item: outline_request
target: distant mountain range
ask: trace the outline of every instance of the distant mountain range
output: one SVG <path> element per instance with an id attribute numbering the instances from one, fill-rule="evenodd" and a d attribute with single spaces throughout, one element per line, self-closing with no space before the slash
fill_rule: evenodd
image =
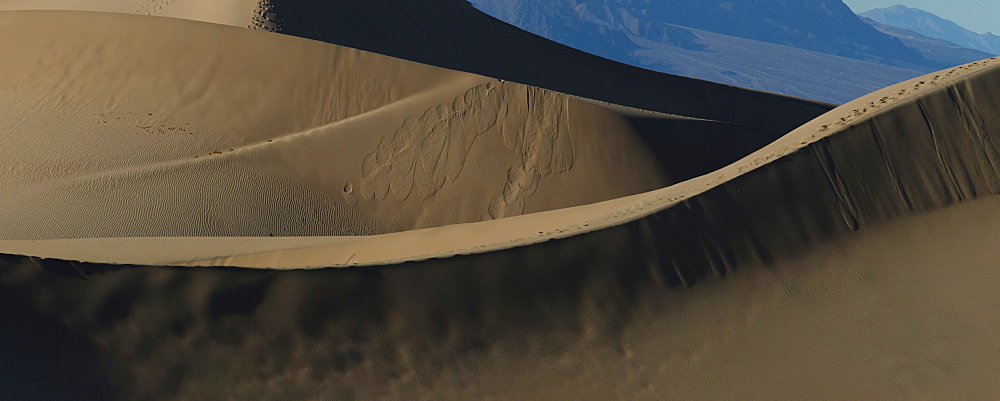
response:
<path id="1" fill-rule="evenodd" d="M 522 27 L 530 26 L 533 32 L 546 36 L 553 35 L 568 39 L 577 37 L 579 23 L 593 22 L 611 30 L 625 29 L 625 33 L 653 39 L 659 36 L 677 36 L 664 25 L 671 24 L 765 42 L 874 62 L 892 61 L 897 64 L 936 67 L 917 51 L 907 47 L 897 39 L 882 33 L 862 21 L 840 0 L 678 0 L 651 2 L 647 0 L 471 0 L 476 7 L 501 19 Z"/>
<path id="2" fill-rule="evenodd" d="M 882 26 L 859 18 L 841 0 L 677 0 L 658 2 L 643 0 L 469 0 L 477 9 L 530 32 L 585 51 L 618 61 L 660 71 L 755 89 L 837 103 L 842 103 L 885 86 L 930 72 L 984 58 L 990 55 L 900 29 Z"/>
<path id="3" fill-rule="evenodd" d="M 880 23 L 862 16 L 862 20 L 884 33 L 899 39 L 907 46 L 919 50 L 923 56 L 929 60 L 939 62 L 947 66 L 962 64 L 994 56 L 994 54 L 961 46 L 952 42 L 939 38 L 926 36 L 913 31 Z"/>
<path id="4" fill-rule="evenodd" d="M 890 7 L 870 10 L 859 15 L 879 23 L 912 31 L 928 37 L 943 39 L 958 45 L 996 55 L 1000 54 L 1000 37 L 991 33 L 979 34 L 965 28 L 953 22 L 923 10 L 908 7 L 901 5 L 895 5 Z"/>

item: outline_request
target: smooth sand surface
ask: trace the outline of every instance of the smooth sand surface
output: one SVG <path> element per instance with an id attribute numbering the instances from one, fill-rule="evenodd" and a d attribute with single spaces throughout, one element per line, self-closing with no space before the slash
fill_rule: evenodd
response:
<path id="1" fill-rule="evenodd" d="M 990 279 L 1000 265 L 1000 59 L 987 59 L 889 87 L 830 111 L 768 144 L 727 161 L 771 132 L 699 113 L 650 113 L 295 37 L 173 19 L 81 12 L 0 12 L 0 57 L 0 144 L 2 155 L 0 308 L 0 374 L 20 384 L 8 386 L 13 399 L 574 399 L 989 399 L 998 397 L 998 281 Z M 774 103 L 753 105 L 777 122 L 789 98 L 774 96 Z M 741 107 L 741 99 L 712 92 L 712 102 Z"/>

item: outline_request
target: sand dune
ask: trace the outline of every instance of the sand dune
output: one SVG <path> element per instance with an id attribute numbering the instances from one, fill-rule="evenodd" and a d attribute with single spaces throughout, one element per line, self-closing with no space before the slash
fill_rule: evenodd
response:
<path id="1" fill-rule="evenodd" d="M 780 135 L 832 108 L 830 104 L 754 91 L 646 70 L 597 57 L 526 32 L 495 19 L 477 10 L 465 0 L 344 0 L 328 2 L 271 0 L 257 3 L 238 0 L 211 2 L 212 8 L 192 0 L 100 0 L 96 1 L 58 0 L 23 2 L 15 0 L 0 0 L 0 10 L 42 9 L 126 12 L 131 8 L 149 9 L 149 4 L 167 3 L 155 12 L 138 11 L 134 13 L 184 18 L 278 32 L 378 53 L 455 70 L 469 72 L 603 101 L 671 114 L 729 122 L 771 132 Z M 234 19 L 229 15 L 244 16 L 254 16 Z"/>
<path id="2" fill-rule="evenodd" d="M 14 189 L 0 194 L 0 205 L 20 212 L 5 214 L 0 232 L 6 239 L 145 237 L 369 235 L 493 219 L 593 203 L 656 189 L 720 168 L 777 137 L 771 133 L 731 123 L 657 114 L 585 100 L 510 82 L 437 68 L 334 45 L 228 27 L 177 20 L 98 13 L 20 11 L 4 14 L 3 33 L 11 39 L 0 50 L 11 56 L 2 62 L 3 107 L 13 118 L 3 120 L 5 183 Z M 715 138 L 728 138 L 724 147 L 683 164 L 662 156 L 683 153 L 695 141 L 714 148 Z M 772 96 L 777 110 L 788 98 Z"/>
<path id="3" fill-rule="evenodd" d="M 1000 113 L 1000 59 L 988 59 L 892 86 L 830 111 L 771 142 L 774 130 L 803 116 L 781 116 L 791 99 L 688 80 L 678 96 L 705 89 L 701 102 L 665 97 L 662 109 L 689 111 L 668 116 L 533 87 L 303 39 L 181 20 L 97 12 L 0 12 L 0 64 L 0 147 L 4 148 L 0 200 L 0 290 L 2 334 L 0 374 L 22 384 L 11 389 L 14 399 L 709 399 L 996 398 L 997 283 L 987 279 L 1000 265 Z M 739 113 L 770 109 L 757 126 L 747 126 L 711 104 Z M 710 152 L 726 136 L 733 137 L 719 153 Z"/>
<path id="4" fill-rule="evenodd" d="M 669 183 L 627 118 L 592 104 L 549 91 L 394 59 L 343 47 L 253 31 L 174 20 L 107 14 L 55 12 L 21 12 L 5 15 L 3 54 L 17 55 L 3 60 L 4 107 L 14 118 L 3 120 L 4 165 L 17 167 L 3 172 L 3 183 L 13 189 L 0 196 L 0 205 L 21 212 L 6 214 L 0 231 L 5 238 L 29 239 L 156 236 L 258 236 L 367 235 L 503 217 L 595 202 L 654 189 Z"/>

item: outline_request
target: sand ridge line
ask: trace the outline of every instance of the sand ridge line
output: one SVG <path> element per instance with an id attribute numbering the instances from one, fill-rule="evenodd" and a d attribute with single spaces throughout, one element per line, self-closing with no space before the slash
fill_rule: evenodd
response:
<path id="1" fill-rule="evenodd" d="M 605 101 L 574 95 L 566 95 L 573 98 L 608 109 L 629 118 L 647 118 L 673 120 L 706 122 L 755 130 L 761 130 L 767 132 L 773 132 L 746 124 L 730 121 L 705 118 L 663 112 L 643 109 L 635 107 L 617 104 Z"/>
<path id="2" fill-rule="evenodd" d="M 931 78 L 919 77 L 907 82 L 917 82 L 911 86 L 896 90 L 894 89 L 902 84 L 893 85 L 880 93 L 892 88 L 891 94 L 885 95 L 878 99 L 868 102 L 867 107 L 855 108 L 848 112 L 838 114 L 839 107 L 806 124 L 758 151 L 717 172 L 708 174 L 716 177 L 711 183 L 721 183 L 736 177 L 823 139 L 840 131 L 830 132 L 833 127 L 848 127 L 861 118 L 869 116 L 884 109 L 895 105 L 899 101 L 927 91 L 929 86 L 937 87 L 973 77 L 969 74 L 955 75 L 965 71 L 978 71 L 984 69 L 994 62 L 1000 60 L 999 56 L 945 70 L 934 74 Z M 734 166 L 738 172 L 732 177 L 724 172 Z M 811 128 L 812 125 L 819 125 L 818 121 L 828 121 L 834 119 L 833 123 L 823 124 L 816 128 Z M 841 106 L 846 110 L 852 103 Z M 811 133 L 795 132 L 804 129 Z"/>
<path id="3" fill-rule="evenodd" d="M 434 252 L 395 258 L 361 262 L 357 261 L 337 263 L 326 262 L 314 265 L 278 268 L 281 270 L 313 270 L 318 269 L 380 266 L 395 265 L 410 262 L 434 259 L 444 259 L 461 255 L 471 255 L 542 243 L 550 240 L 567 238 L 616 226 L 622 224 L 618 217 L 648 211 L 634 218 L 639 218 L 656 212 L 645 207 L 656 203 L 647 197 L 639 203 L 621 208 L 624 212 L 607 214 L 583 220 L 578 223 L 505 240 L 479 244 L 470 247 L 458 248 L 443 252 Z M 406 235 L 435 232 L 449 233 L 449 227 L 492 224 L 497 222 L 471 222 L 402 232 L 365 236 L 343 237 L 326 237 L 330 239 L 349 239 L 345 242 L 288 248 L 176 262 L 170 265 L 189 266 L 205 266 L 270 270 L 275 268 L 254 266 L 227 265 L 225 260 L 256 255 L 268 255 L 277 252 L 300 250 L 314 250 L 341 245 L 348 242 L 357 242 L 362 245 L 371 240 L 389 240 L 401 234 Z M 640 194 L 582 206 L 585 207 L 599 207 L 604 203 L 620 203 L 627 198 L 642 199 L 646 194 Z M 560 214 L 560 210 L 550 210 L 529 215 L 514 216 L 513 218 L 524 218 L 535 215 L 539 219 L 544 219 L 548 215 Z M 672 198 L 675 203 L 681 203 L 689 198 L 683 195 Z M 352 252 L 350 260 L 357 258 L 358 252 Z M 510 223 L 507 218 L 497 221 L 505 224 Z"/>
<path id="4" fill-rule="evenodd" d="M 891 94 L 883 96 L 879 99 L 869 102 L 867 106 L 859 109 L 856 108 L 844 114 L 832 124 L 838 126 L 848 126 L 858 119 L 884 107 L 892 105 L 895 101 L 909 98 L 916 94 L 925 92 L 927 86 L 937 86 L 952 83 L 959 79 L 968 79 L 971 75 L 955 76 L 964 70 L 973 71 L 982 70 L 994 62 L 1000 60 L 999 56 L 959 66 L 935 73 L 931 78 L 919 77 L 908 82 L 918 81 L 910 87 L 903 88 Z M 828 124 L 820 127 L 819 132 L 825 132 L 830 129 L 832 125 Z"/>
<path id="5" fill-rule="evenodd" d="M 109 169 L 67 177 L 49 180 L 45 183 L 55 183 L 93 179 L 114 176 L 121 176 L 154 170 L 168 170 L 195 163 L 215 161 L 221 158 L 231 157 L 254 150 L 316 134 L 321 131 L 332 129 L 344 124 L 349 124 L 367 118 L 391 108 L 412 102 L 419 102 L 425 97 L 434 95 L 435 90 L 428 90 L 420 93 L 416 93 L 370 110 L 319 126 L 311 127 L 307 129 L 278 135 L 268 139 L 249 143 L 222 150 L 216 149 L 210 152 L 189 157 L 178 158 L 120 168 Z M 155 128 L 164 126 L 163 123 L 158 125 L 144 125 L 135 127 L 150 132 Z M 103 119 L 97 122 L 103 124 L 108 114 L 102 113 L 94 115 Z M 195 135 L 194 131 L 187 131 L 188 134 Z M 174 124 L 175 130 L 181 130 Z M 441 85 L 445 87 L 449 85 Z"/>

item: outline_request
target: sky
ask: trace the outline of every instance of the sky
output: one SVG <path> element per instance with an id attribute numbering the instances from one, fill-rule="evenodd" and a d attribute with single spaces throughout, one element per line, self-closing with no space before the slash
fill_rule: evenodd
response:
<path id="1" fill-rule="evenodd" d="M 991 31 L 995 34 L 1000 35 L 1000 0 L 842 0 L 858 14 L 876 8 L 882 8 L 897 4 L 902 4 L 909 7 L 921 9 L 953 21 L 970 30 L 980 33 Z"/>

